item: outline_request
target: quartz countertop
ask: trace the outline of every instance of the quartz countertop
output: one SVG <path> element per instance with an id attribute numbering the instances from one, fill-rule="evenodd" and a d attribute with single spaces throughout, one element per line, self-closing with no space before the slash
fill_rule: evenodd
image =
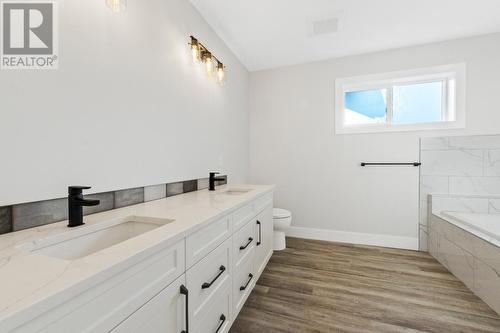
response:
<path id="1" fill-rule="evenodd" d="M 72 229 L 67 228 L 67 221 L 11 233 L 0 236 L 0 328 L 3 321 L 21 322 L 35 317 L 41 313 L 116 273 L 124 268 L 139 262 L 142 258 L 178 241 L 216 219 L 242 206 L 256 198 L 273 191 L 275 186 L 259 185 L 229 185 L 220 187 L 215 191 L 202 190 L 91 215 L 84 217 L 85 226 Z M 78 229 L 114 219 L 130 217 L 137 216 L 152 218 L 169 219 L 174 221 L 151 231 L 82 258 L 74 260 L 67 260 L 31 253 L 24 248 L 40 239 L 74 231 Z M 232 189 L 251 189 L 251 191 L 236 195 L 228 195 L 223 192 Z"/>

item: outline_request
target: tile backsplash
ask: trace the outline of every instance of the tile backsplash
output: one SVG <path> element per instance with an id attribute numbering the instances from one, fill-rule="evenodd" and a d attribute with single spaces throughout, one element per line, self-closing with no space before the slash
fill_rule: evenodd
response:
<path id="1" fill-rule="evenodd" d="M 427 213 L 428 205 L 428 194 L 435 194 L 433 202 L 436 207 L 432 209 L 463 211 L 482 213 L 499 214 L 499 199 L 495 198 L 500 196 L 500 135 L 489 135 L 485 136 L 462 136 L 452 137 L 422 138 L 420 146 L 420 156 L 422 164 L 420 171 L 420 232 L 421 244 L 426 244 L 428 217 Z"/>
<path id="2" fill-rule="evenodd" d="M 114 207 L 119 208 L 137 204 L 144 202 L 144 186 L 139 188 L 128 189 L 117 191 L 115 191 L 114 196 Z"/>
<path id="3" fill-rule="evenodd" d="M 11 214 L 12 208 L 10 207 L 0 207 L 0 234 L 2 234 L 7 233 L 12 231 L 12 219 Z"/>
<path id="4" fill-rule="evenodd" d="M 100 205 L 92 207 L 84 207 L 84 215 L 87 215 L 141 203 L 181 194 L 194 191 L 208 188 L 208 178 L 203 178 L 172 183 L 141 187 L 87 195 L 84 198 L 91 199 L 96 199 L 100 200 Z M 50 200 L 12 205 L 13 206 L 0 207 L 0 234 L 2 234 L 62 221 L 68 219 L 68 213 L 67 198 L 59 198 Z M 223 176 L 224 180 L 216 182 L 217 185 L 227 184 L 227 176 Z"/>

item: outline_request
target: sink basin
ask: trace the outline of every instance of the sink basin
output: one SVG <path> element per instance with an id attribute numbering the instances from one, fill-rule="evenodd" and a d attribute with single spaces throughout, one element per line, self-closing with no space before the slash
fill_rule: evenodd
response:
<path id="1" fill-rule="evenodd" d="M 253 190 L 252 189 L 236 188 L 231 188 L 233 189 L 229 189 L 221 193 L 228 195 L 241 195 L 249 192 Z"/>
<path id="2" fill-rule="evenodd" d="M 84 226 L 77 229 L 66 232 L 62 234 L 35 241 L 27 244 L 21 245 L 21 249 L 27 250 L 33 254 L 38 255 L 43 255 L 68 260 L 73 260 L 85 257 L 133 238 L 165 225 L 175 220 L 142 217 L 134 216 L 117 219 L 89 226 Z"/>

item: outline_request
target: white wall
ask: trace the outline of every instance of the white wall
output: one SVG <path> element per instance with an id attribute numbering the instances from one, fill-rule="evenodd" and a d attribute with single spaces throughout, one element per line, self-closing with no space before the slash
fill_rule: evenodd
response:
<path id="1" fill-rule="evenodd" d="M 93 186 L 93 192 L 205 177 L 211 169 L 228 173 L 232 182 L 245 181 L 248 167 L 248 72 L 217 36 L 187 0 L 128 1 L 128 11 L 122 14 L 112 13 L 105 5 L 105 0 L 59 1 L 60 65 L 57 71 L 0 71 L 0 111 L 0 206 L 10 204 L 66 196 L 68 185 L 80 184 Z M 228 68 L 228 83 L 222 88 L 208 80 L 200 66 L 192 65 L 188 45 L 190 34 L 197 36 Z"/>
<path id="2" fill-rule="evenodd" d="M 252 73 L 250 77 L 250 181 L 258 183 L 277 183 L 275 205 L 292 210 L 294 217 L 294 226 L 298 227 L 392 236 L 412 240 L 418 236 L 418 172 L 409 169 L 365 169 L 358 167 L 361 161 L 382 161 L 393 160 L 412 161 L 419 158 L 419 136 L 486 134 L 500 133 L 500 110 L 495 101 L 500 89 L 500 33 L 486 36 L 350 57 Z M 334 135 L 334 83 L 337 78 L 419 68 L 461 62 L 467 62 L 467 120 L 466 129 L 423 133 L 419 132 L 348 135 Z"/>

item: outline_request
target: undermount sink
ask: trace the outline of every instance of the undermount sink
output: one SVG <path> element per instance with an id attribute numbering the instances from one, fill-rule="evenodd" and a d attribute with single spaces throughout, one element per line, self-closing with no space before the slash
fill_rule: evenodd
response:
<path id="1" fill-rule="evenodd" d="M 231 188 L 233 189 L 229 189 L 221 193 L 231 195 L 241 195 L 249 192 L 253 190 L 252 189 L 236 188 Z"/>
<path id="2" fill-rule="evenodd" d="M 175 220 L 132 216 L 108 221 L 93 225 L 85 226 L 54 236 L 42 239 L 26 244 L 20 246 L 21 249 L 29 251 L 33 254 L 46 256 L 69 260 L 73 260 L 85 257 L 133 238 L 165 225 Z"/>

